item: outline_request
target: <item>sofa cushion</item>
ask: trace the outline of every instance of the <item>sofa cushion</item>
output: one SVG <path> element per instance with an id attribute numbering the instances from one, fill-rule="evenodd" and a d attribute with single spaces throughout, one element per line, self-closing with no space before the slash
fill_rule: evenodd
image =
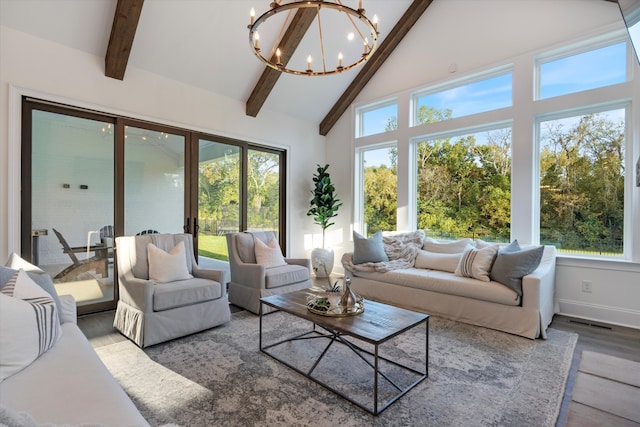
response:
<path id="1" fill-rule="evenodd" d="M 459 253 L 450 254 L 433 252 L 423 250 L 419 251 L 415 261 L 415 268 L 430 269 L 450 272 L 454 273 L 463 254 Z"/>
<path id="2" fill-rule="evenodd" d="M 473 247 L 468 248 L 463 254 L 455 271 L 455 276 L 469 277 L 486 282 L 490 281 L 490 272 L 499 248 L 498 244 L 481 249 L 477 249 Z"/>
<path id="3" fill-rule="evenodd" d="M 184 242 L 180 242 L 167 252 L 161 249 L 152 243 L 148 243 L 147 248 L 147 252 L 149 267 L 149 279 L 158 283 L 164 283 L 189 279 L 194 277 L 189 272 L 187 265 L 186 252 Z"/>
<path id="4" fill-rule="evenodd" d="M 310 273 L 309 268 L 298 265 L 287 265 L 285 266 L 272 268 L 265 271 L 265 288 L 269 289 L 287 285 L 290 285 L 310 280 Z"/>
<path id="5" fill-rule="evenodd" d="M 25 260 L 15 253 L 12 253 L 9 258 L 5 267 L 0 266 L 0 288 L 2 288 L 13 275 L 21 268 L 26 272 L 29 277 L 52 297 L 56 305 L 60 323 L 63 323 L 62 311 L 62 305 L 51 277 L 38 267 Z"/>
<path id="6" fill-rule="evenodd" d="M 512 306 L 519 306 L 521 299 L 513 290 L 497 282 L 482 282 L 472 278 L 460 277 L 448 272 L 413 268 L 400 269 L 382 273 L 376 272 L 355 272 L 352 281 L 356 282 L 358 277 L 391 284 L 403 287 L 412 288 L 440 293 L 447 294 Z"/>
<path id="7" fill-rule="evenodd" d="M 473 240 L 469 238 L 466 238 L 454 241 L 450 241 L 438 240 L 432 238 L 426 237 L 422 249 L 430 252 L 450 254 L 458 253 L 462 253 L 466 250 L 469 245 L 473 247 Z"/>
<path id="8" fill-rule="evenodd" d="M 256 263 L 263 265 L 267 268 L 281 267 L 287 264 L 285 261 L 278 243 L 274 236 L 266 245 L 261 239 L 254 239 L 255 247 L 255 253 Z"/>
<path id="9" fill-rule="evenodd" d="M 8 282 L 0 292 L 0 357 L 0 382 L 28 366 L 40 356 L 53 347 L 60 337 L 61 333 L 56 305 L 50 295 L 41 288 L 21 269 Z"/>
<path id="10" fill-rule="evenodd" d="M 372 237 L 366 238 L 357 232 L 353 231 L 354 248 L 353 255 L 353 264 L 359 264 L 371 262 L 385 262 L 389 260 L 384 248 L 383 241 L 383 236 L 380 231 L 376 232 Z"/>
<path id="11" fill-rule="evenodd" d="M 156 284 L 154 288 L 153 307 L 153 311 L 162 311 L 212 300 L 222 297 L 222 288 L 220 283 L 206 279 L 196 278 L 190 279 Z"/>
<path id="12" fill-rule="evenodd" d="M 532 248 L 520 250 L 505 250 L 507 247 L 500 251 L 491 270 L 490 276 L 491 280 L 499 282 L 512 289 L 519 295 L 522 296 L 522 278 L 531 273 L 537 268 L 541 261 L 544 250 L 544 246 L 541 246 Z"/>

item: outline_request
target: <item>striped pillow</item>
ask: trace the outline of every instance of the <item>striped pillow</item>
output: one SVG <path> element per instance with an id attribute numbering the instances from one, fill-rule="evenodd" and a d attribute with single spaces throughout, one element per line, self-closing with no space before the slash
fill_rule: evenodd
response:
<path id="1" fill-rule="evenodd" d="M 498 252 L 499 247 L 498 244 L 481 249 L 477 249 L 472 247 L 467 249 L 463 254 L 459 262 L 455 272 L 455 276 L 469 277 L 483 281 L 490 282 L 490 272 Z"/>
<path id="2" fill-rule="evenodd" d="M 0 349 L 0 382 L 28 366 L 41 355 L 53 347 L 61 335 L 61 330 L 55 303 L 51 296 L 41 288 L 24 272 L 21 268 L 0 291 Z"/>

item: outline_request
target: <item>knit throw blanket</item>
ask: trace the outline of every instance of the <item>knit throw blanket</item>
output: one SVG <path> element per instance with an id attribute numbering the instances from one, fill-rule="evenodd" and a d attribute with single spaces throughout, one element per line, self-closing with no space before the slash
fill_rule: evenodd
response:
<path id="1" fill-rule="evenodd" d="M 416 231 L 383 236 L 383 247 L 390 261 L 379 262 L 375 263 L 371 262 L 359 264 L 353 264 L 353 253 L 347 253 L 343 254 L 341 261 L 345 269 L 352 272 L 386 272 L 398 269 L 413 268 L 416 257 L 423 245 L 425 236 L 422 230 Z"/>

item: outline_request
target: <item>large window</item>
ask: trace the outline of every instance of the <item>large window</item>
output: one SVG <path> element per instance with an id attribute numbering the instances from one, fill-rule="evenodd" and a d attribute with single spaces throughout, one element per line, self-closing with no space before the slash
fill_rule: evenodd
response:
<path id="1" fill-rule="evenodd" d="M 466 237 L 479 238 L 491 241 L 508 242 L 510 237 L 511 191 L 511 128 L 502 128 L 489 131 L 485 131 L 453 136 L 419 139 L 415 146 L 415 151 L 417 178 L 417 218 L 418 228 L 424 230 L 428 236 L 439 238 L 452 239 Z"/>
<path id="2" fill-rule="evenodd" d="M 388 165 L 369 160 L 380 150 L 381 136 L 356 132 L 354 141 L 361 178 L 355 183 L 360 186 L 355 198 L 355 227 L 370 234 L 378 230 L 423 229 L 429 236 L 446 239 L 468 237 L 500 242 L 517 239 L 522 243 L 555 245 L 560 253 L 580 257 L 615 257 L 628 260 L 640 260 L 636 241 L 640 227 L 634 219 L 640 217 L 634 173 L 640 148 L 632 146 L 640 127 L 637 102 L 640 83 L 639 73 L 629 65 L 633 54 L 625 34 L 620 30 L 545 51 L 523 53 L 508 63 L 495 64 L 475 73 L 394 95 L 398 114 L 382 129 L 394 131 L 395 142 Z M 378 110 L 385 101 L 355 107 L 356 123 L 366 123 L 366 115 Z M 395 197 L 388 196 L 391 183 Z"/>
<path id="3" fill-rule="evenodd" d="M 622 255 L 624 234 L 625 152 L 625 108 L 554 119 L 539 122 L 540 148 L 540 243 L 552 244 L 565 252 L 604 255 Z"/>
<path id="4" fill-rule="evenodd" d="M 364 235 L 371 236 L 378 231 L 395 230 L 397 223 L 397 151 L 394 145 L 363 150 L 361 154 L 363 169 L 364 217 Z"/>

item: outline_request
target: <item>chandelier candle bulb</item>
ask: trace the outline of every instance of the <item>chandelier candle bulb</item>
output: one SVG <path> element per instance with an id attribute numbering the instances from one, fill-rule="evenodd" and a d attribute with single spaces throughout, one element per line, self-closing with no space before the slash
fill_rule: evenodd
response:
<path id="1" fill-rule="evenodd" d="M 311 66 L 312 58 L 313 57 L 309 56 L 307 58 L 307 70 L 310 71 L 311 71 Z"/>
<path id="2" fill-rule="evenodd" d="M 362 0 L 358 0 L 358 10 L 362 10 L 363 9 L 362 4 Z"/>
<path id="3" fill-rule="evenodd" d="M 253 8 L 251 8 L 250 13 L 250 25 L 253 25 L 255 21 L 255 9 Z"/>
<path id="4" fill-rule="evenodd" d="M 378 25 L 378 19 L 377 15 L 374 14 L 373 19 L 373 25 L 375 30 L 377 31 Z"/>
<path id="5" fill-rule="evenodd" d="M 254 36 L 254 47 L 257 51 L 259 48 L 259 34 L 256 32 Z"/>
<path id="6" fill-rule="evenodd" d="M 338 68 L 343 68 L 343 55 L 341 51 L 338 56 Z"/>

